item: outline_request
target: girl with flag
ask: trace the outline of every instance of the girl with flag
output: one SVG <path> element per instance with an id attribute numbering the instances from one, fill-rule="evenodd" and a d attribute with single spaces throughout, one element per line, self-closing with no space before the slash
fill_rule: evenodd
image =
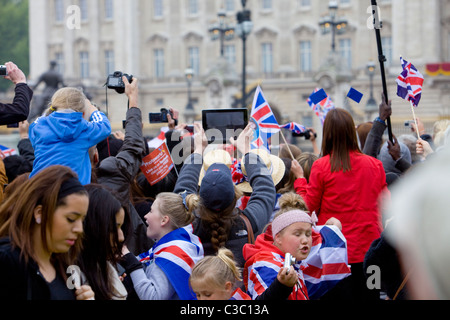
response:
<path id="1" fill-rule="evenodd" d="M 250 244 L 245 245 L 243 251 L 246 262 L 244 270 L 244 283 L 248 293 L 255 299 L 262 300 L 302 300 L 317 299 L 333 287 L 341 280 L 348 276 L 350 272 L 347 262 L 345 239 L 340 231 L 340 222 L 334 218 L 329 219 L 326 226 L 315 227 L 315 218 L 309 214 L 305 203 L 299 195 L 291 192 L 283 195 L 280 199 L 280 210 L 267 228 L 265 233 L 258 236 L 254 245 Z M 285 268 L 285 259 L 289 253 L 294 259 L 294 263 L 290 269 Z"/>
<path id="2" fill-rule="evenodd" d="M 239 268 L 234 258 L 234 256 L 231 250 L 225 248 L 221 248 L 216 255 L 207 256 L 198 262 L 193 269 L 190 279 L 190 284 L 197 297 L 198 300 L 251 300 L 250 296 L 237 287 L 237 284 L 242 281 Z"/>
<path id="3" fill-rule="evenodd" d="M 192 211 L 193 206 L 192 197 L 174 193 L 159 193 L 152 205 L 151 210 L 145 217 L 148 226 L 147 231 L 147 236 L 155 241 L 154 246 L 147 252 L 143 253 L 136 257 L 129 252 L 125 246 L 122 251 L 124 255 L 122 265 L 132 280 L 136 293 L 141 300 L 194 300 L 196 295 L 189 289 L 189 278 L 193 267 L 203 256 L 203 247 L 198 237 L 193 234 L 191 224 L 194 218 Z"/>

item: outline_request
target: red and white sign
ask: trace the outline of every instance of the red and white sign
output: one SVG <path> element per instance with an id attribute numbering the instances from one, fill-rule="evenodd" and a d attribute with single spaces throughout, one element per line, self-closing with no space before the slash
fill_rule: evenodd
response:
<path id="1" fill-rule="evenodd" d="M 165 178 L 170 172 L 174 166 L 170 153 L 165 142 L 164 141 L 161 145 L 143 159 L 143 163 L 140 169 L 144 174 L 150 185 L 154 185 Z"/>

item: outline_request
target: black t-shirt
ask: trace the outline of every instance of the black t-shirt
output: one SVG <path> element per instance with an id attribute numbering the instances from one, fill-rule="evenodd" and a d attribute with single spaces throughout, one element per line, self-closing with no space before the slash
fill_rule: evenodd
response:
<path id="1" fill-rule="evenodd" d="M 49 288 L 50 294 L 50 300 L 76 300 L 74 292 L 74 290 L 69 289 L 66 282 L 58 272 L 57 271 L 55 279 L 51 282 L 50 283 L 46 281 Z"/>

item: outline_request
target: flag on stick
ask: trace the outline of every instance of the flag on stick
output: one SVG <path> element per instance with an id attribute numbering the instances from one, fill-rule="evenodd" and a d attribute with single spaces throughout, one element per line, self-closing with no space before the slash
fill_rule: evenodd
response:
<path id="1" fill-rule="evenodd" d="M 269 147 L 268 139 L 273 135 L 280 132 L 280 127 L 267 101 L 264 96 L 260 86 L 258 86 L 255 92 L 251 113 L 251 118 L 256 125 L 254 138 L 251 144 L 252 149 L 257 149 L 261 148 L 265 149 L 270 152 Z"/>
<path id="2" fill-rule="evenodd" d="M 417 107 L 421 98 L 422 89 L 424 78 L 422 74 L 417 70 L 413 64 L 407 61 L 400 57 L 401 62 L 403 70 L 396 80 L 398 86 L 397 91 L 397 95 L 403 99 L 410 101 L 414 107 Z"/>
<path id="3" fill-rule="evenodd" d="M 330 110 L 335 108 L 335 106 L 332 100 L 329 96 L 330 95 L 326 94 L 324 90 L 316 88 L 307 100 L 307 101 L 311 108 L 321 121 L 322 125 L 324 122 L 325 118 L 327 114 Z M 324 98 L 318 102 L 316 101 L 320 99 L 320 98 Z M 322 94 L 324 93 L 325 95 Z"/>
<path id="4" fill-rule="evenodd" d="M 295 122 L 291 122 L 284 125 L 280 126 L 280 128 L 287 129 L 296 134 L 298 134 L 302 133 L 306 131 L 306 127 Z"/>
<path id="5" fill-rule="evenodd" d="M 163 142 L 159 147 L 144 158 L 142 166 L 140 168 L 144 174 L 148 181 L 152 186 L 165 178 L 170 172 L 174 167 L 174 163 L 172 159 L 169 151 L 165 142 Z"/>
<path id="6" fill-rule="evenodd" d="M 362 99 L 363 95 L 362 93 L 357 90 L 353 88 L 350 88 L 350 90 L 347 96 L 349 98 L 353 100 L 358 103 L 360 103 Z"/>
<path id="7" fill-rule="evenodd" d="M 421 136 L 418 130 L 417 121 L 414 110 L 414 107 L 418 107 L 419 102 L 421 98 L 422 89 L 424 78 L 422 74 L 417 70 L 413 64 L 407 61 L 400 57 L 401 62 L 403 70 L 396 80 L 398 86 L 397 89 L 397 95 L 403 99 L 408 100 L 410 103 L 416 128 L 418 138 Z"/>

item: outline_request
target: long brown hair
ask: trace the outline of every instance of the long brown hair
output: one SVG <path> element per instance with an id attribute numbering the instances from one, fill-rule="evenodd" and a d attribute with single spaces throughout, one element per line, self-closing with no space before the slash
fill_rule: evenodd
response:
<path id="1" fill-rule="evenodd" d="M 346 172 L 351 170 L 350 155 L 351 150 L 361 153 L 358 143 L 355 126 L 353 119 L 349 112 L 341 108 L 337 108 L 329 111 L 324 122 L 323 131 L 322 156 L 330 155 L 331 172 L 337 172 L 342 170 Z"/>
<path id="2" fill-rule="evenodd" d="M 44 249 L 48 250 L 47 233 L 51 230 L 54 213 L 58 207 L 65 204 L 66 197 L 60 199 L 58 196 L 59 191 L 63 183 L 71 178 L 77 178 L 76 174 L 68 167 L 56 165 L 46 168 L 21 185 L 21 187 L 14 190 L 12 194 L 7 197 L 0 207 L 0 238 L 9 236 L 12 246 L 21 250 L 21 254 L 27 263 L 30 259 L 36 260 L 32 242 L 32 231 L 36 224 L 34 213 L 35 208 L 40 205 L 42 206 L 41 229 L 41 237 Z M 73 247 L 67 253 L 53 254 L 52 259 L 60 265 L 68 265 L 73 264 L 81 249 L 81 237 L 79 237 Z M 87 191 L 78 192 L 87 196 Z"/>

